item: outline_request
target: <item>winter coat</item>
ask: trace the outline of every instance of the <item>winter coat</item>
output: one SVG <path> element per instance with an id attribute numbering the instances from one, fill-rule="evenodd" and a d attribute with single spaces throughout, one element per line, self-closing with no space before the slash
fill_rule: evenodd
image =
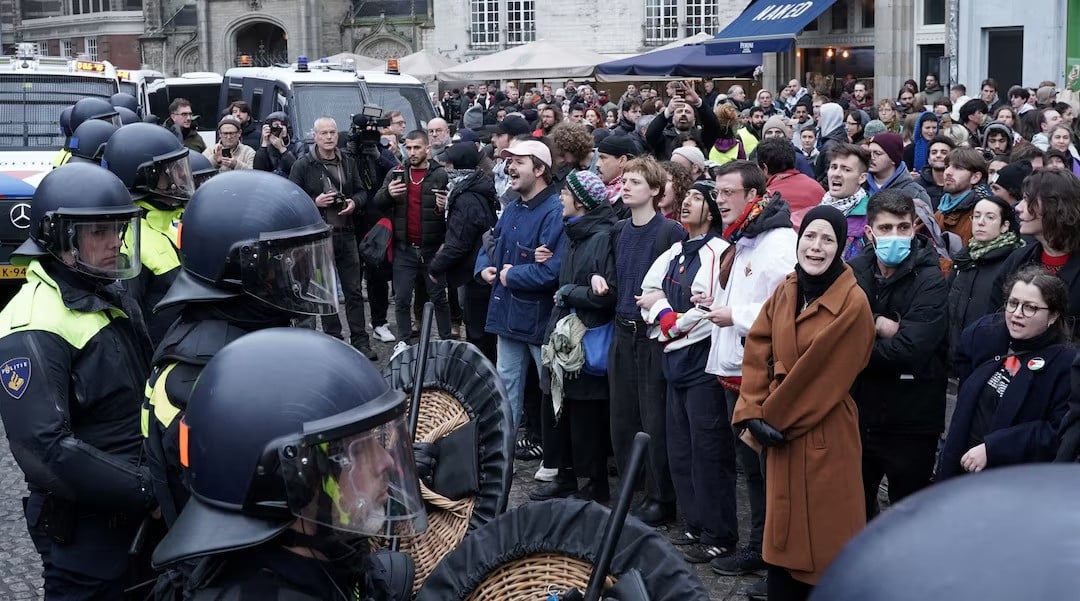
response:
<path id="1" fill-rule="evenodd" d="M 578 219 L 565 223 L 558 292 L 561 303 L 553 309 L 545 338 L 549 337 L 557 322 L 573 310 L 586 327 L 591 328 L 609 323 L 614 319 L 617 296 L 615 288 L 615 266 L 611 232 L 616 221 L 615 216 L 609 205 L 601 205 Z M 577 400 L 605 400 L 609 397 L 607 376 L 593 376 L 582 372 L 564 382 L 564 394 L 566 398 Z M 594 274 L 603 276 L 609 286 L 609 292 L 601 297 L 594 294 L 591 287 L 591 279 Z"/>
<path id="2" fill-rule="evenodd" d="M 763 306 L 747 337 L 740 394 L 731 423 L 736 424 L 758 417 L 784 433 L 787 442 L 767 450 L 765 475 L 766 513 L 762 551 L 766 562 L 788 569 L 796 580 L 814 585 L 844 545 L 866 525 L 861 472 L 862 453 L 858 411 L 848 389 L 870 357 L 874 339 L 874 323 L 868 303 L 851 270 L 847 268 L 822 296 L 796 315 L 800 301 L 796 274 L 789 275 Z"/>
<path id="3" fill-rule="evenodd" d="M 294 141 L 287 144 L 284 152 L 280 152 L 271 145 L 257 147 L 252 168 L 258 170 L 272 172 L 281 176 L 288 177 L 292 167 L 298 157 L 302 156 L 306 150 L 302 141 Z"/>
<path id="4" fill-rule="evenodd" d="M 557 187 L 550 185 L 526 203 L 519 197 L 506 205 L 493 231 L 494 243 L 490 254 L 484 250 L 479 251 L 473 271 L 474 278 L 480 280 L 480 273 L 489 266 L 495 267 L 500 274 L 504 264 L 512 265 L 506 274 L 507 285 L 503 285 L 497 277 L 493 283 L 485 330 L 489 333 L 534 345 L 542 344 L 547 324 L 554 304 L 553 297 L 557 289 L 562 257 L 562 241 L 564 234 L 562 219 L 562 208 Z M 542 244 L 554 253 L 545 263 L 534 263 L 535 249 Z"/>
<path id="5" fill-rule="evenodd" d="M 439 164 L 431 162 L 421 182 L 421 253 L 426 256 L 433 255 L 445 241 L 446 225 L 443 214 L 436 205 L 434 189 L 446 189 L 448 181 L 447 171 Z M 389 195 L 388 186 L 395 172 L 390 170 L 386 175 L 382 186 L 373 198 L 376 208 L 391 218 L 395 243 L 400 244 L 408 244 L 407 235 L 407 222 L 408 202 L 406 196 L 396 198 Z M 405 169 L 407 183 L 410 176 L 408 167 Z"/>
<path id="6" fill-rule="evenodd" d="M 826 190 L 815 180 L 800 173 L 795 168 L 775 174 L 770 175 L 766 183 L 767 193 L 771 195 L 778 192 L 790 208 L 792 226 L 797 230 L 801 222 L 801 217 L 810 209 L 820 204 Z"/>
<path id="7" fill-rule="evenodd" d="M 650 124 L 645 133 L 645 139 L 647 147 L 658 160 L 670 160 L 673 150 L 679 146 L 678 133 L 671 121 L 664 112 L 660 112 Z M 719 124 L 715 115 L 710 108 L 703 104 L 695 108 L 696 126 L 701 127 L 701 137 L 703 148 L 711 148 L 718 134 Z M 747 154 L 752 150 L 748 149 Z"/>
<path id="8" fill-rule="evenodd" d="M 720 165 L 722 165 L 739 159 L 739 145 L 734 146 L 726 151 L 722 152 L 715 147 L 715 145 L 710 145 L 707 155 L 708 159 Z M 759 142 L 757 137 L 746 127 L 740 127 L 736 133 L 742 146 L 743 152 L 745 156 L 744 160 L 748 159 L 755 152 Z"/>
<path id="9" fill-rule="evenodd" d="M 989 198 L 992 194 L 991 190 L 985 185 L 980 184 L 973 187 L 963 200 L 946 214 L 937 209 L 934 214 L 936 220 L 943 233 L 951 233 L 960 239 L 961 247 L 968 244 L 972 236 L 972 221 L 971 217 L 975 206 L 979 200 Z M 954 256 L 959 252 L 960 248 L 951 247 L 953 244 L 948 244 L 950 254 Z"/>
<path id="10" fill-rule="evenodd" d="M 987 469 L 1009 465 L 1053 461 L 1058 448 L 1058 431 L 1067 410 L 1071 392 L 1070 374 L 1076 351 L 1070 344 L 1054 344 L 1038 350 L 1017 354 L 1019 369 L 1011 379 L 995 410 L 988 430 L 983 436 L 987 457 Z M 956 405 L 937 469 L 937 480 L 965 473 L 959 459 L 970 449 L 970 429 L 982 395 L 990 379 L 1002 366 L 1003 360 L 1008 356 L 1010 340 L 1003 313 L 998 313 L 982 317 L 963 331 L 957 357 L 961 378 Z"/>
<path id="11" fill-rule="evenodd" d="M 456 185 L 448 196 L 445 241 L 429 264 L 428 269 L 433 276 L 445 275 L 448 287 L 455 288 L 471 281 L 476 258 L 482 246 L 483 234 L 494 226 L 497 220 L 496 211 L 498 207 L 493 180 L 490 173 L 477 169 Z"/>
<path id="12" fill-rule="evenodd" d="M 925 191 L 929 198 L 932 209 L 937 212 L 940 199 L 944 192 L 943 187 L 936 184 L 933 175 L 931 167 L 927 166 L 920 172 L 920 176 L 918 182 Z"/>
<path id="13" fill-rule="evenodd" d="M 978 260 L 970 259 L 968 248 L 964 247 L 954 263 L 951 277 L 948 302 L 949 306 L 949 317 L 950 347 L 954 355 L 957 351 L 961 332 L 972 323 L 986 315 L 1000 310 L 1001 306 L 991 305 L 992 288 L 1009 255 L 1013 252 L 1013 248 L 1000 248 L 989 251 Z"/>
<path id="14" fill-rule="evenodd" d="M 868 246 L 849 263 L 868 299 L 875 318 L 882 315 L 899 323 L 899 330 L 893 338 L 876 338 L 869 364 L 858 377 L 851 393 L 858 404 L 860 421 L 864 430 L 908 434 L 940 434 L 944 427 L 948 355 L 948 287 L 939 267 L 937 253 L 922 236 L 916 236 L 912 242 L 911 252 L 890 277 L 882 280 L 873 246 Z"/>
<path id="15" fill-rule="evenodd" d="M 1041 258 L 1043 245 L 1037 241 L 1031 240 L 1024 246 L 1013 251 L 1005 261 L 996 278 L 991 288 L 990 306 L 996 308 L 1003 307 L 1006 299 L 1002 289 L 1009 278 L 1022 268 L 1028 265 L 1039 265 Z M 1071 321 L 1072 336 L 1074 340 L 1080 340 L 1080 253 L 1073 253 L 1057 275 L 1065 284 L 1068 291 L 1069 307 L 1067 318 Z"/>
<path id="16" fill-rule="evenodd" d="M 337 177 L 337 169 L 324 169 L 318 159 L 317 150 L 300 157 L 295 161 L 289 174 L 289 179 L 301 187 L 314 199 L 325 191 L 323 177 L 332 175 L 332 179 Z M 341 167 L 342 181 L 331 181 L 338 191 L 354 200 L 357 212 L 366 209 L 368 194 L 363 188 L 363 184 L 355 160 L 348 153 L 338 151 L 338 157 Z M 352 218 L 339 216 L 331 207 L 319 209 L 325 221 L 336 228 L 352 226 Z"/>
<path id="17" fill-rule="evenodd" d="M 697 268 L 688 290 L 685 286 L 681 289 L 690 296 L 698 295 L 715 299 L 719 291 L 719 274 L 722 256 L 730 244 L 714 234 L 705 244 L 695 244 L 695 239 L 677 242 L 655 260 L 642 281 L 642 295 L 663 290 L 665 282 L 671 279 L 671 272 L 679 265 L 688 270 Z M 707 312 L 695 305 L 683 310 L 678 299 L 665 298 L 656 302 L 650 309 L 641 309 L 642 319 L 650 326 L 648 335 L 664 344 L 664 352 L 668 353 L 708 340 L 711 335 L 711 323 L 704 318 Z M 659 325 L 661 314 L 666 310 L 675 310 L 678 315 L 674 334 L 665 334 Z M 700 246 L 692 256 L 683 256 L 683 246 Z"/>
<path id="18" fill-rule="evenodd" d="M 931 206 L 930 198 L 926 191 L 911 175 L 905 163 L 901 162 L 897 167 L 893 177 L 883 186 L 878 189 L 880 190 L 884 189 L 897 190 L 915 199 L 922 200 L 927 206 Z M 874 177 L 868 173 L 868 182 L 864 184 L 864 187 L 871 195 L 877 191 L 870 186 L 869 179 Z"/>
<path id="19" fill-rule="evenodd" d="M 232 157 L 236 162 L 236 166 L 231 168 L 224 165 L 220 165 L 216 164 L 214 153 L 215 147 L 211 147 L 206 149 L 202 152 L 203 156 L 216 166 L 219 172 L 224 172 L 234 170 L 239 170 L 252 169 L 256 152 L 253 148 L 241 142 L 231 151 Z"/>
<path id="20" fill-rule="evenodd" d="M 769 202 L 761 215 L 749 225 L 730 251 L 734 253 L 727 285 L 720 288 L 711 308 L 731 307 L 732 325 L 727 327 L 712 326 L 710 351 L 706 369 L 708 373 L 720 376 L 739 376 L 742 371 L 744 340 L 761 311 L 762 306 L 793 270 L 796 263 L 797 236 L 790 224 L 788 207 L 782 202 Z"/>

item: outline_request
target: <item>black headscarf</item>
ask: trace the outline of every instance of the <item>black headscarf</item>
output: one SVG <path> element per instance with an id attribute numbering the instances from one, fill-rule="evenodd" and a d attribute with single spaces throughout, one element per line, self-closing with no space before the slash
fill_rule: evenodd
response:
<path id="1" fill-rule="evenodd" d="M 807 227 L 815 220 L 823 220 L 829 223 L 834 231 L 835 238 L 838 246 L 832 262 L 824 272 L 818 275 L 810 275 L 797 263 L 795 267 L 798 281 L 798 287 L 802 301 L 800 307 L 806 305 L 820 297 L 835 281 L 843 273 L 844 265 L 842 258 L 843 246 L 847 237 L 847 220 L 843 213 L 834 207 L 826 206 L 816 206 L 803 217 L 798 234 L 799 240 Z"/>

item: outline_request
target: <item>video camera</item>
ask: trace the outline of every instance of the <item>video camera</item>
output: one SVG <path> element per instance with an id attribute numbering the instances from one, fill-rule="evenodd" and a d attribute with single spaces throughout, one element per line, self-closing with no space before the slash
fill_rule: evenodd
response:
<path id="1" fill-rule="evenodd" d="M 364 105 L 359 113 L 351 115 L 352 129 L 370 129 L 375 128 L 390 127 L 391 123 L 390 117 L 382 117 L 383 110 L 380 107 L 372 105 Z"/>
<path id="2" fill-rule="evenodd" d="M 364 105 L 359 113 L 351 115 L 351 126 L 347 138 L 350 148 L 358 152 L 378 156 L 378 146 L 385 146 L 381 140 L 380 128 L 389 127 L 391 123 L 390 117 L 382 117 L 382 108 L 372 105 Z"/>

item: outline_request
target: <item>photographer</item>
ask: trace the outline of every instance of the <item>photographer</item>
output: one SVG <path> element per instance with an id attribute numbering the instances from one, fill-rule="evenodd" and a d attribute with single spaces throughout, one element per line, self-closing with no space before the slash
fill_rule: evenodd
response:
<path id="1" fill-rule="evenodd" d="M 345 314 L 348 322 L 352 346 L 372 360 L 377 360 L 377 356 L 371 348 L 366 326 L 365 311 L 362 287 L 362 270 L 355 237 L 355 228 L 351 216 L 358 208 L 363 209 L 367 198 L 356 162 L 338 148 L 338 131 L 336 121 L 330 117 L 321 117 L 314 122 L 315 145 L 312 152 L 296 160 L 290 172 L 290 180 L 302 187 L 313 199 L 327 223 L 333 227 L 333 246 L 335 265 L 345 298 Z M 324 317 L 324 333 L 344 339 L 339 316 L 335 314 Z M 302 325 L 315 329 L 314 317 L 301 320 Z"/>
<path id="2" fill-rule="evenodd" d="M 219 172 L 234 170 L 251 169 L 253 164 L 255 153 L 254 149 L 241 142 L 242 124 L 232 116 L 225 116 L 218 124 L 219 143 L 214 146 L 203 151 L 203 155 L 215 165 Z"/>
<path id="3" fill-rule="evenodd" d="M 305 153 L 306 149 L 302 140 L 292 140 L 290 135 L 288 118 L 285 112 L 274 112 L 267 116 L 266 122 L 262 127 L 261 142 L 254 159 L 253 168 L 257 170 L 269 171 L 281 176 L 288 177 L 297 158 Z"/>

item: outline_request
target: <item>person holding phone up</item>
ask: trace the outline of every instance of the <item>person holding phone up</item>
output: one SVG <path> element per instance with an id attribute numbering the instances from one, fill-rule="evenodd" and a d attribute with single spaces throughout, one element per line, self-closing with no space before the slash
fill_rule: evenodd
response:
<path id="1" fill-rule="evenodd" d="M 255 150 L 241 142 L 242 126 L 238 120 L 231 116 L 226 116 L 219 123 L 217 128 L 219 143 L 203 152 L 204 156 L 217 166 L 219 172 L 243 169 L 252 169 L 255 156 Z"/>

